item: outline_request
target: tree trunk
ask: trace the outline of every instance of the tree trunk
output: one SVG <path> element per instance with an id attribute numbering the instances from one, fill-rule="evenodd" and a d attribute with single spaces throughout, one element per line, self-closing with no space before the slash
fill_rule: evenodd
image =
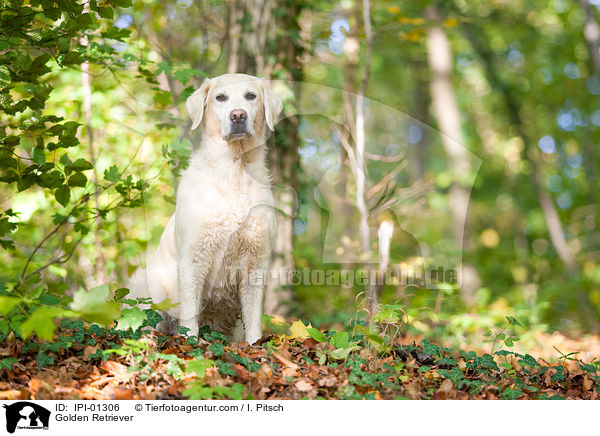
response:
<path id="1" fill-rule="evenodd" d="M 356 152 L 356 171 L 354 172 L 356 185 L 356 205 L 359 212 L 359 235 L 362 254 L 370 252 L 370 240 L 368 219 L 369 215 L 365 194 L 366 174 L 367 171 L 364 159 L 365 151 L 364 105 L 364 96 L 368 82 L 370 73 L 370 66 L 372 51 L 372 34 L 370 12 L 370 4 L 369 0 L 363 0 L 362 5 L 362 19 L 365 30 L 366 43 L 365 60 L 365 68 L 356 100 L 356 129 L 355 127 L 356 142 L 355 146 Z"/>
<path id="2" fill-rule="evenodd" d="M 471 169 L 467 151 L 463 146 L 464 140 L 462 136 L 460 122 L 460 114 L 451 78 L 453 58 L 449 41 L 440 23 L 441 19 L 437 7 L 431 6 L 426 9 L 426 17 L 436 23 L 428 28 L 427 34 L 428 60 L 432 75 L 430 86 L 430 91 L 433 109 L 442 137 L 443 148 L 446 154 L 452 175 L 452 183 L 450 187 L 449 199 L 453 222 L 453 233 L 456 246 L 462 247 L 464 241 L 468 241 L 469 237 L 467 233 L 465 215 L 469 202 L 470 192 L 461 182 L 461 176 L 470 173 Z M 458 270 L 461 287 L 461 296 L 466 305 L 474 304 L 474 293 L 481 285 L 481 281 L 475 268 L 463 260 Z"/>
<path id="3" fill-rule="evenodd" d="M 579 0 L 586 15 L 586 21 L 583 32 L 587 47 L 594 76 L 596 81 L 600 83 L 600 26 L 594 15 L 592 7 L 588 0 Z M 583 145 L 582 150 L 584 157 L 584 167 L 590 186 L 598 182 L 598 168 L 596 164 L 596 144 L 591 140 L 587 138 L 582 140 Z M 598 193 L 596 189 L 591 189 L 589 193 L 589 198 L 591 203 L 598 203 Z"/>
<path id="4" fill-rule="evenodd" d="M 525 129 L 520 113 L 521 109 L 518 100 L 513 94 L 512 90 L 498 75 L 493 63 L 494 55 L 488 47 L 484 45 L 483 39 L 476 34 L 474 24 L 463 24 L 462 28 L 467 39 L 483 63 L 488 82 L 495 89 L 503 96 L 510 121 L 515 127 L 518 136 L 522 139 L 524 146 L 521 152 L 521 159 L 528 160 L 532 165 L 531 182 L 541 207 L 552 243 L 568 274 L 571 275 L 580 273 L 575 257 L 566 239 L 564 230 L 555 206 L 541 179 L 540 164 L 537 157 L 537 150 L 532 150 L 531 143 Z M 600 327 L 598 320 L 598 315 L 594 309 L 587 293 L 583 290 L 578 288 L 575 292 L 575 299 L 583 316 L 583 322 L 593 331 L 598 331 Z"/>
<path id="5" fill-rule="evenodd" d="M 304 48 L 299 39 L 300 29 L 298 19 L 304 6 L 302 2 L 287 1 L 282 4 L 269 0 L 237 0 L 231 3 L 230 15 L 229 50 L 228 72 L 239 72 L 269 78 L 274 69 L 278 68 L 278 77 L 289 81 L 295 98 L 294 102 L 285 102 L 285 106 L 294 105 L 300 99 L 299 84 L 302 79 L 302 67 L 299 60 Z M 292 300 L 292 288 L 287 281 L 288 272 L 294 269 L 293 247 L 294 237 L 294 212 L 295 196 L 292 191 L 296 191 L 298 186 L 297 174 L 299 165 L 298 146 L 298 118 L 288 118 L 282 120 L 278 125 L 271 141 L 268 154 L 270 170 L 275 188 L 275 200 L 278 208 L 277 219 L 277 233 L 269 278 L 265 290 L 264 313 L 285 315 L 288 303 Z M 275 58 L 275 63 L 267 62 L 269 58 Z M 280 13 L 282 8 L 286 8 L 286 13 Z M 276 8 L 280 10 L 278 14 L 274 14 Z"/>
<path id="6" fill-rule="evenodd" d="M 586 15 L 586 23 L 584 29 L 584 36 L 588 46 L 588 50 L 595 75 L 600 78 L 600 26 L 594 16 L 592 8 L 588 0 L 579 0 Z"/>
<path id="7" fill-rule="evenodd" d="M 81 64 L 81 73 L 83 93 L 83 109 L 86 122 L 86 126 L 88 142 L 88 148 L 90 163 L 95 167 L 95 157 L 94 138 L 92 124 L 93 107 L 92 104 L 92 88 L 89 62 L 86 61 Z M 101 238 L 102 220 L 98 214 L 95 221 L 96 226 L 94 242 L 96 253 L 95 260 L 92 264 L 94 270 L 93 283 L 87 283 L 91 287 L 98 286 L 107 283 L 108 279 L 106 268 L 106 262 Z M 97 211 L 100 211 L 99 196 L 99 190 L 96 188 L 94 192 L 94 205 Z M 96 187 L 97 183 L 95 168 L 92 176 L 92 182 Z M 88 46 L 88 38 L 84 36 L 81 40 L 82 45 Z"/>

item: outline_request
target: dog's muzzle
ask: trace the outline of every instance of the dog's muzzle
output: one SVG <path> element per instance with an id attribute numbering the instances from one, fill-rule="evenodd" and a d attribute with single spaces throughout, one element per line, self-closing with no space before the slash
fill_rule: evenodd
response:
<path id="1" fill-rule="evenodd" d="M 244 110 L 239 109 L 231 111 L 230 116 L 231 128 L 229 138 L 236 137 L 242 137 L 247 135 L 247 114 Z"/>

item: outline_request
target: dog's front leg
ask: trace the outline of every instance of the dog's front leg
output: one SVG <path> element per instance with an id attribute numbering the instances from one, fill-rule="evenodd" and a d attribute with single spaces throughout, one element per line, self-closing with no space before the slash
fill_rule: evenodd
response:
<path id="1" fill-rule="evenodd" d="M 248 275 L 247 280 L 242 280 L 240 288 L 240 298 L 242 313 L 242 318 L 245 334 L 245 339 L 248 344 L 252 344 L 262 337 L 262 312 L 264 288 L 269 261 L 268 257 L 258 261 L 255 267 L 251 268 Z"/>
<path id="2" fill-rule="evenodd" d="M 197 266 L 193 259 L 187 252 L 178 260 L 178 301 L 179 305 L 178 310 L 178 325 L 191 329 L 190 330 L 190 335 L 198 335 L 198 316 L 202 309 L 202 284 L 200 283 Z"/>

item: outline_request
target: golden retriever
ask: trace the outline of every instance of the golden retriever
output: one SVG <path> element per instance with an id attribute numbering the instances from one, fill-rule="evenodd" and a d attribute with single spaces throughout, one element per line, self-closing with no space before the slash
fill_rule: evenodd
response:
<path id="1" fill-rule="evenodd" d="M 173 333 L 178 325 L 191 329 L 191 334 L 197 334 L 199 326 L 207 324 L 215 330 L 225 333 L 234 341 L 245 341 L 251 344 L 261 337 L 261 324 L 264 281 L 268 273 L 272 244 L 276 228 L 270 178 L 266 165 L 265 137 L 267 126 L 271 131 L 283 107 L 280 98 L 262 79 L 242 74 L 226 74 L 206 81 L 186 100 L 186 107 L 192 121 L 192 130 L 202 124 L 203 135 L 200 147 L 192 153 L 188 168 L 183 172 L 177 193 L 176 208 L 161 237 L 159 247 L 144 269 L 140 268 L 132 276 L 129 283 L 132 298 L 150 296 L 155 303 L 168 298 L 179 304 L 163 314 L 165 318 L 158 327 L 162 331 Z"/>

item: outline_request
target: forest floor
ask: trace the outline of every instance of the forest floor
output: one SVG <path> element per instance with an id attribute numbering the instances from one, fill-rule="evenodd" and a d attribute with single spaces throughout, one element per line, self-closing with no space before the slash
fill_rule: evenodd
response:
<path id="1" fill-rule="evenodd" d="M 503 348 L 490 355 L 480 350 L 467 350 L 438 346 L 419 336 L 402 335 L 385 342 L 369 334 L 349 336 L 346 332 L 322 332 L 300 322 L 293 322 L 286 333 L 266 335 L 255 345 L 229 343 L 223 335 L 204 328 L 198 337 L 157 333 L 121 332 L 96 326 L 84 326 L 81 321 L 63 321 L 54 342 L 31 340 L 25 342 L 11 334 L 0 346 L 0 399 L 208 399 L 212 398 L 247 399 L 482 399 L 597 399 L 600 395 L 600 365 L 597 359 L 581 359 L 580 354 L 600 356 L 600 335 L 579 340 L 559 334 L 540 334 L 539 343 L 546 345 L 533 353 L 536 357 Z M 560 357 L 552 363 L 547 360 L 548 349 Z"/>

